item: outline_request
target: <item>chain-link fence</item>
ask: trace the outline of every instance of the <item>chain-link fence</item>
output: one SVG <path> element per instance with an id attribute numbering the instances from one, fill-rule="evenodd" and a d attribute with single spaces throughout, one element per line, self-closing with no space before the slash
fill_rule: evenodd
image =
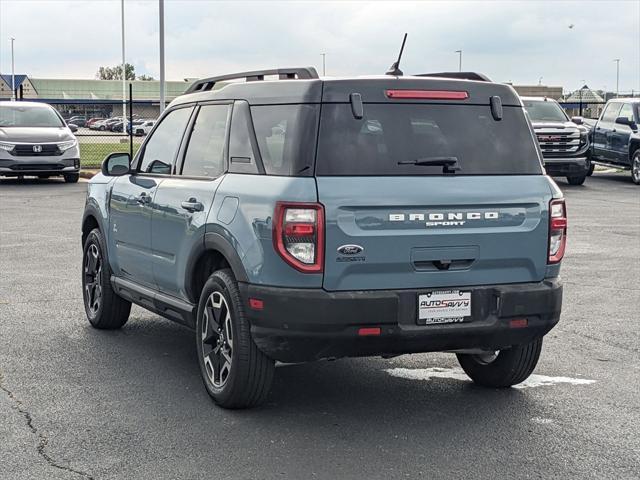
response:
<path id="1" fill-rule="evenodd" d="M 86 169 L 99 168 L 103 159 L 111 152 L 136 152 L 145 136 L 149 133 L 159 113 L 159 105 L 151 102 L 130 100 L 125 103 L 110 101 L 89 101 L 75 102 L 51 100 L 47 102 L 56 109 L 73 129 L 77 128 L 75 134 L 79 143 L 82 167 Z"/>

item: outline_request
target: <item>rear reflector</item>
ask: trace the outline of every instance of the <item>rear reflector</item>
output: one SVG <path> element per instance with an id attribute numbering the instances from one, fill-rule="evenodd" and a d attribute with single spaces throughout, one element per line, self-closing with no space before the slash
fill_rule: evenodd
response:
<path id="1" fill-rule="evenodd" d="M 524 328 L 528 326 L 528 320 L 525 318 L 517 318 L 519 319 L 514 319 L 510 320 L 509 324 L 510 328 Z"/>
<path id="2" fill-rule="evenodd" d="M 258 310 L 263 310 L 264 306 L 264 304 L 263 300 L 253 298 L 249 298 L 249 305 L 251 309 Z"/>
<path id="3" fill-rule="evenodd" d="M 445 100 L 466 100 L 469 96 L 467 91 L 452 91 L 430 90 L 386 90 L 386 95 L 388 98 L 399 99 L 422 99 Z"/>
<path id="4" fill-rule="evenodd" d="M 377 336 L 381 335 L 381 328 L 379 327 L 368 327 L 366 328 L 360 328 L 358 331 L 358 335 L 361 336 Z"/>

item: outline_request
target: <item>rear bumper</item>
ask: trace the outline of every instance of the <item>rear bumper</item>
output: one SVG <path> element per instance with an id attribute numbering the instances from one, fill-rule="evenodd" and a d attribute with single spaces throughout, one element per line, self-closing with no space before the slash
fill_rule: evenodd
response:
<path id="1" fill-rule="evenodd" d="M 472 291 L 472 314 L 469 322 L 426 326 L 417 324 L 417 295 L 429 290 L 403 290 L 328 292 L 320 289 L 296 289 L 261 286 L 243 283 L 240 287 L 253 338 L 260 349 L 274 359 L 286 362 L 296 362 L 328 358 L 474 349 L 495 350 L 529 342 L 546 334 L 559 321 L 562 299 L 562 283 L 557 279 L 534 283 L 468 287 L 460 289 Z M 361 327 L 381 327 L 381 335 L 364 337 L 357 335 Z M 527 327 L 511 328 L 509 320 L 527 318 Z M 263 300 L 263 310 L 251 309 L 248 298 Z"/>
<path id="2" fill-rule="evenodd" d="M 573 158 L 569 157 L 561 158 L 544 158 L 544 166 L 548 175 L 553 176 L 574 176 L 587 175 L 590 165 L 588 157 L 583 156 Z"/>

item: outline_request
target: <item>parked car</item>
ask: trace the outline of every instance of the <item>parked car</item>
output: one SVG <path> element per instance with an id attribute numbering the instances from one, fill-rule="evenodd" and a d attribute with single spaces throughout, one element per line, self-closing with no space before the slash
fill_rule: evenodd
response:
<path id="1" fill-rule="evenodd" d="M 570 120 L 562 107 L 555 100 L 544 97 L 520 97 L 530 118 L 543 155 L 545 169 L 550 176 L 564 176 L 570 185 L 582 185 L 589 173 L 591 164 L 589 158 L 590 149 L 589 130 L 584 124 L 582 117 L 574 117 Z"/>
<path id="2" fill-rule="evenodd" d="M 144 136 L 148 134 L 156 123 L 156 120 L 142 120 L 139 124 L 135 126 L 133 130 L 135 135 L 140 136 Z"/>
<path id="3" fill-rule="evenodd" d="M 0 103 L 0 176 L 18 177 L 29 176 L 37 176 L 42 179 L 52 176 L 63 176 L 66 182 L 77 182 L 79 178 L 80 162 L 80 154 L 77 140 L 68 126 L 57 111 L 49 105 L 43 103 L 22 101 L 17 102 L 5 101 Z"/>
<path id="4" fill-rule="evenodd" d="M 85 125 L 86 128 L 91 128 L 91 126 L 95 123 L 105 119 L 98 117 L 93 117 L 93 118 L 88 119 Z"/>
<path id="5" fill-rule="evenodd" d="M 67 122 L 67 123 L 71 123 L 77 126 L 78 127 L 85 127 L 86 123 L 86 117 L 82 116 L 72 116 Z"/>
<path id="6" fill-rule="evenodd" d="M 99 120 L 91 124 L 90 129 L 95 130 L 104 131 L 108 130 L 108 123 L 111 122 L 117 121 L 117 119 L 110 118 L 106 118 L 108 119 Z"/>
<path id="7" fill-rule="evenodd" d="M 90 181 L 82 226 L 83 260 L 82 281 L 85 310 L 90 324 L 99 329 L 118 329 L 127 322 L 132 302 L 193 328 L 197 358 L 207 393 L 222 407 L 249 407 L 266 400 L 274 374 L 274 361 L 301 362 L 317 359 L 440 351 L 455 352 L 463 369 L 476 384 L 504 388 L 525 381 L 537 364 L 545 335 L 559 322 L 563 290 L 559 275 L 566 242 L 566 209 L 561 191 L 544 171 L 537 143 L 517 94 L 510 85 L 464 79 L 389 76 L 320 79 L 313 67 L 240 73 L 198 81 L 168 106 L 132 161 L 127 153 L 113 153 L 104 160 L 101 172 Z M 263 78 L 273 76 L 287 80 L 218 84 L 231 79 Z"/>
<path id="8" fill-rule="evenodd" d="M 593 163 L 630 170 L 632 180 L 636 185 L 640 185 L 640 135 L 638 126 L 640 122 L 640 98 L 619 98 L 608 101 L 600 117 L 592 130 L 592 148 L 591 157 Z"/>

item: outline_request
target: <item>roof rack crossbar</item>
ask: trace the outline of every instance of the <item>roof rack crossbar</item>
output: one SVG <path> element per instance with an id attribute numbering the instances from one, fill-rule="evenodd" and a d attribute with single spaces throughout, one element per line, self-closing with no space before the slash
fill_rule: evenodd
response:
<path id="1" fill-rule="evenodd" d="M 492 82 L 486 75 L 480 73 L 474 72 L 439 72 L 437 73 L 431 73 L 417 74 L 414 76 L 427 77 L 436 77 L 449 78 L 469 80 Z"/>
<path id="2" fill-rule="evenodd" d="M 186 94 L 211 90 L 217 83 L 222 81 L 243 79 L 247 82 L 256 81 L 263 81 L 266 76 L 277 76 L 281 80 L 304 79 L 319 79 L 317 71 L 312 67 L 298 67 L 296 68 L 287 68 L 262 70 L 236 73 L 207 78 L 199 80 L 194 83 L 187 89 Z"/>

